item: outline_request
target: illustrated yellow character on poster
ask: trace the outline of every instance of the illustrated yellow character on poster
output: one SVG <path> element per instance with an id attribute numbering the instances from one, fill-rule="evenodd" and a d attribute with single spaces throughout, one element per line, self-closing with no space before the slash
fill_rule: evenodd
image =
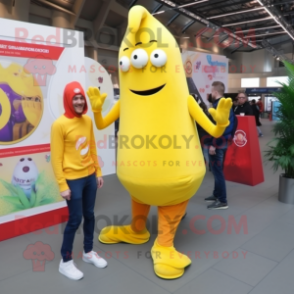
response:
<path id="1" fill-rule="evenodd" d="M 35 84 L 33 75 L 25 72 L 22 66 L 16 63 L 12 63 L 7 67 L 5 68 L 0 65 L 0 144 L 10 144 L 18 142 L 28 136 L 31 132 L 39 123 L 41 119 L 43 111 L 43 99 L 42 92 L 39 86 Z"/>
<path id="2" fill-rule="evenodd" d="M 100 242 L 107 244 L 123 242 L 134 244 L 140 244 L 148 242 L 150 235 L 146 227 L 146 221 L 151 205 L 158 207 L 158 234 L 151 251 L 156 275 L 165 279 L 174 279 L 183 275 L 185 267 L 191 264 L 190 258 L 178 252 L 174 247 L 173 243 L 175 234 L 180 221 L 184 214 L 189 200 L 197 191 L 204 177 L 206 169 L 194 120 L 214 137 L 220 137 L 229 123 L 229 112 L 232 105 L 231 99 L 222 99 L 219 103 L 217 109 L 209 110 L 217 125 L 210 122 L 188 91 L 185 74 L 179 49 L 175 47 L 175 40 L 171 33 L 142 6 L 134 6 L 129 12 L 127 31 L 121 45 L 119 52 L 119 60 L 120 99 L 103 119 L 101 112 L 106 95 L 100 93 L 98 88 L 90 87 L 87 93 L 90 99 L 97 129 L 105 128 L 119 118 L 120 122 L 117 167 L 117 174 L 120 181 L 130 194 L 132 203 L 132 221 L 130 225 L 104 227 L 99 236 Z M 193 166 L 192 162 L 197 162 L 197 166 Z"/>

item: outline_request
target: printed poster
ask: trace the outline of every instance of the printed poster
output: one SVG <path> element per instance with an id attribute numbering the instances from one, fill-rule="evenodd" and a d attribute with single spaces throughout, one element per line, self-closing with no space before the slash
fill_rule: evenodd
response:
<path id="1" fill-rule="evenodd" d="M 208 105 L 209 103 L 207 100 L 207 95 L 211 93 L 212 82 L 219 81 L 225 84 L 225 93 L 228 92 L 228 61 L 225 56 L 203 53 L 191 51 L 186 51 L 182 53 L 182 59 L 185 72 L 189 89 L 189 93 L 200 94 L 204 102 Z"/>

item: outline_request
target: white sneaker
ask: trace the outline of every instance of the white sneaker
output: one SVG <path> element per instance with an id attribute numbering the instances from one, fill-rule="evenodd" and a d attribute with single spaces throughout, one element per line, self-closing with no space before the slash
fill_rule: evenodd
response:
<path id="1" fill-rule="evenodd" d="M 59 268 L 59 272 L 64 275 L 70 279 L 74 280 L 78 280 L 82 279 L 84 275 L 76 266 L 72 260 L 65 262 L 64 263 L 62 259 L 60 262 Z"/>
<path id="2" fill-rule="evenodd" d="M 105 268 L 107 265 L 107 261 L 100 257 L 97 253 L 98 252 L 92 251 L 86 254 L 83 250 L 83 259 L 85 262 L 94 264 L 96 267 L 101 268 Z"/>

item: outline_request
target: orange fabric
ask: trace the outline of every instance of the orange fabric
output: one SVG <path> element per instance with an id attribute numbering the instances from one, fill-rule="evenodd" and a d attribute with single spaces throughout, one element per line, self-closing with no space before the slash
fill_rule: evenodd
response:
<path id="1" fill-rule="evenodd" d="M 189 201 L 189 200 L 183 202 L 176 205 L 168 206 L 164 206 L 158 207 L 158 236 L 157 240 L 159 244 L 159 245 L 168 247 L 173 246 L 173 240 L 179 224 L 186 211 L 187 205 Z"/>
<path id="2" fill-rule="evenodd" d="M 150 208 L 150 205 L 143 204 L 136 202 L 132 199 L 132 222 L 131 227 L 134 232 L 139 232 L 145 229 L 146 225 L 146 222 Z"/>

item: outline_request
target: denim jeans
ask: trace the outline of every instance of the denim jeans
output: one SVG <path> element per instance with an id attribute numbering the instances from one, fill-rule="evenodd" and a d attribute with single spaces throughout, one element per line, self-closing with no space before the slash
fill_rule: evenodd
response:
<path id="1" fill-rule="evenodd" d="M 93 242 L 95 221 L 94 210 L 97 189 L 96 176 L 95 174 L 86 177 L 74 180 L 67 180 L 67 183 L 71 192 L 71 199 L 66 201 L 68 206 L 69 214 L 69 219 L 64 232 L 62 248 L 61 249 L 61 254 L 64 262 L 68 261 L 72 259 L 72 251 L 75 234 L 80 225 L 82 220 L 82 215 L 84 218 L 83 230 L 84 232 L 84 251 L 87 253 L 91 251 L 93 247 Z"/>
<path id="2" fill-rule="evenodd" d="M 215 183 L 214 187 L 213 196 L 217 198 L 220 202 L 225 203 L 227 203 L 226 186 L 225 180 L 223 172 L 223 167 L 225 155 L 227 149 L 226 148 L 220 149 L 222 148 L 216 148 L 215 152 L 217 153 L 214 155 L 209 155 L 210 164 L 211 170 L 214 176 Z"/>

